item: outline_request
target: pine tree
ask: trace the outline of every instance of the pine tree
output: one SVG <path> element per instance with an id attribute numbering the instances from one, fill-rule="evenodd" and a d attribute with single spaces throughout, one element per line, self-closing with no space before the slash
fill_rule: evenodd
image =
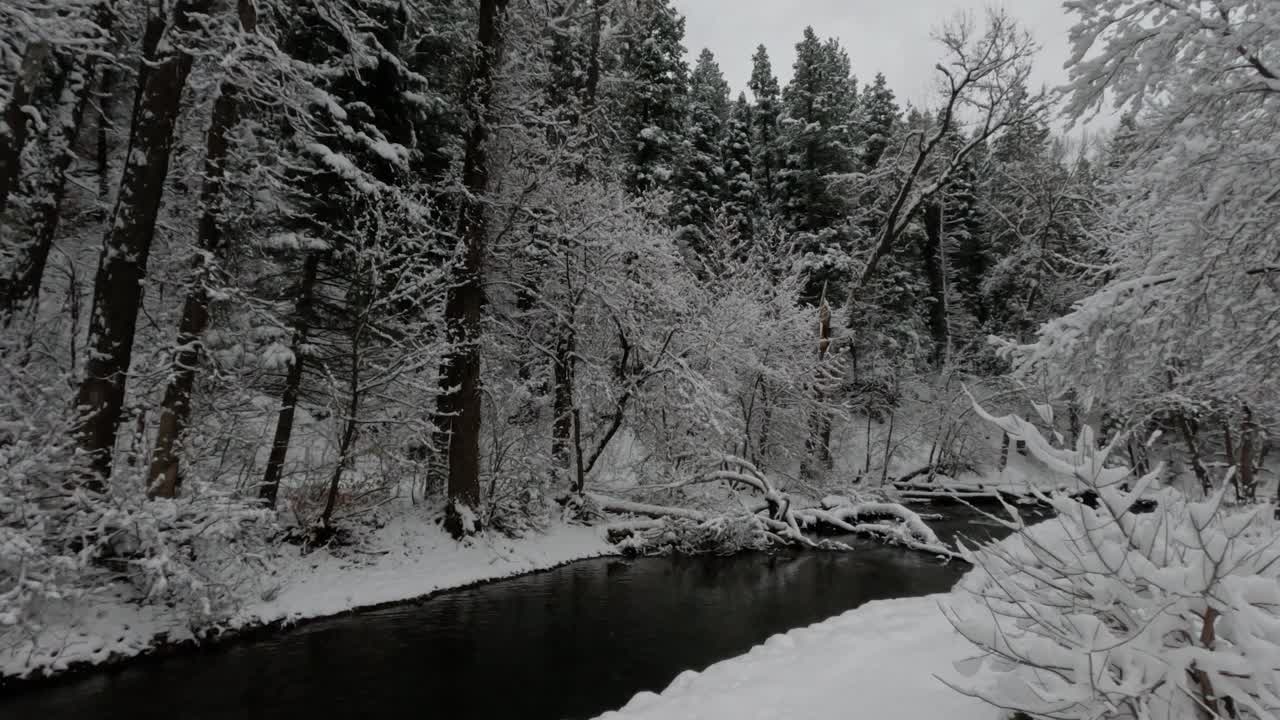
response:
<path id="1" fill-rule="evenodd" d="M 989 155 L 984 144 L 977 147 L 957 170 L 947 196 L 949 205 L 948 215 L 953 225 L 948 234 L 953 238 L 951 265 L 956 297 L 964 306 L 975 323 L 974 336 L 981 334 L 988 320 L 989 308 L 981 286 L 995 261 L 987 236 L 990 220 L 985 214 L 983 205 L 987 200 L 980 170 L 987 164 Z"/>
<path id="2" fill-rule="evenodd" d="M 273 219 L 275 232 L 265 247 L 284 282 L 293 310 L 287 321 L 292 335 L 274 437 L 260 487 L 261 498 L 274 505 L 289 449 L 297 406 L 308 376 L 356 375 L 360 368 L 345 362 L 357 354 L 350 347 L 351 303 L 364 292 L 355 285 L 362 279 L 355 269 L 359 255 L 388 252 L 371 244 L 374 234 L 360 222 L 387 195 L 394 196 L 417 177 L 427 178 L 440 147 L 423 144 L 440 138 L 433 109 L 445 103 L 431 92 L 430 80 L 414 72 L 404 58 L 412 51 L 403 46 L 408 19 L 397 4 L 371 0 L 337 3 L 326 0 L 300 0 L 280 45 L 299 73 L 309 104 L 280 118 L 284 162 L 279 180 L 291 211 Z M 337 463 L 344 468 L 354 437 L 343 428 Z M 392 250 L 387 266 L 403 266 L 418 261 L 413 252 L 397 257 Z M 337 400 L 350 408 L 356 404 L 354 391 Z M 347 412 L 347 424 L 358 422 L 353 413 Z"/>
<path id="3" fill-rule="evenodd" d="M 730 110 L 730 117 L 721 145 L 721 156 L 723 161 L 724 179 L 722 202 L 729 222 L 736 232 L 739 243 L 745 245 L 753 240 L 756 226 L 762 220 L 759 195 L 753 172 L 753 150 L 751 142 L 751 128 L 752 110 L 744 93 L 740 95 Z"/>
<path id="4" fill-rule="evenodd" d="M 197 252 L 193 265 L 193 282 L 184 303 L 171 366 L 171 372 L 162 403 L 150 473 L 148 493 L 154 497 L 174 497 L 180 481 L 178 446 L 186 429 L 191 409 L 191 397 L 200 358 L 200 340 L 210 321 L 210 296 L 206 283 L 206 265 L 219 259 L 224 247 L 218 216 L 223 204 L 225 167 L 230 143 L 229 135 L 239 121 L 241 100 L 234 82 L 224 79 L 220 85 L 206 136 L 203 186 L 201 192 L 202 211 L 197 231 Z M 240 2 L 240 31 L 251 36 L 256 30 L 257 20 L 256 9 L 251 2 Z"/>
<path id="5" fill-rule="evenodd" d="M 709 232 L 724 192 L 724 169 L 720 153 L 721 136 L 728 109 L 728 86 L 712 53 L 705 48 L 701 53 L 690 79 L 688 103 L 688 122 L 681 149 L 679 168 L 673 180 L 674 199 L 672 222 L 678 229 L 682 240 L 698 255 L 705 251 L 705 236 Z"/>
<path id="6" fill-rule="evenodd" d="M 462 259 L 458 281 L 450 287 L 445 309 L 453 349 L 441 373 L 442 395 L 438 417 L 449 425 L 449 471 L 446 528 L 456 538 L 479 531 L 480 487 L 480 438 L 482 411 L 482 398 L 480 345 L 485 294 L 485 247 L 488 240 L 488 224 L 484 196 L 489 190 L 491 168 L 488 144 L 493 120 L 494 90 L 503 41 L 501 22 L 507 0 L 481 0 L 476 51 L 469 88 L 469 128 L 465 145 L 462 180 L 468 196 L 459 219 L 458 233 L 462 243 Z"/>
<path id="7" fill-rule="evenodd" d="M 623 31 L 626 39 L 621 58 L 622 88 L 620 132 L 625 143 L 624 171 L 625 185 L 632 193 L 643 193 L 663 187 L 671 180 L 684 124 L 689 70 L 683 58 L 684 18 L 665 0 L 641 0 L 634 13 L 626 18 Z"/>
<path id="8" fill-rule="evenodd" d="M 770 59 L 764 45 L 759 45 L 752 59 L 753 65 L 749 85 L 755 102 L 751 115 L 751 142 L 753 153 L 753 173 L 760 197 L 766 209 L 771 212 L 778 199 L 777 194 L 778 175 L 783 164 L 779 144 L 779 123 L 782 109 L 779 83 L 772 70 Z"/>
<path id="9" fill-rule="evenodd" d="M 174 131 L 193 58 L 175 36 L 157 54 L 156 62 L 139 87 L 139 103 L 130 144 L 132 149 L 122 177 L 116 205 L 106 233 L 96 275 L 90 325 L 91 351 L 76 402 L 87 414 L 80 428 L 80 444 L 91 458 L 95 477 L 86 484 L 98 489 L 111 474 L 116 437 L 124 406 L 126 387 L 144 281 L 169 166 Z M 168 21 L 170 35 L 191 37 L 201 34 L 201 19 L 209 11 L 210 0 L 178 0 Z"/>
<path id="10" fill-rule="evenodd" d="M 887 86 L 883 73 L 877 73 L 873 84 L 862 93 L 861 100 L 859 132 L 863 144 L 862 163 L 864 171 L 870 171 L 877 167 L 893 133 L 900 114 L 893 92 Z"/>
<path id="11" fill-rule="evenodd" d="M 852 248 L 848 222 L 849 204 L 846 194 L 832 186 L 833 176 L 852 172 L 856 165 L 852 123 L 856 97 L 847 54 L 835 40 L 820 41 L 810 26 L 796 47 L 797 53 L 792 80 L 783 92 L 784 110 L 780 142 L 785 154 L 778 189 L 780 214 L 787 230 L 795 235 L 807 277 L 805 298 L 815 302 L 826 286 L 829 292 L 843 292 L 843 285 L 849 278 L 849 252 Z"/>

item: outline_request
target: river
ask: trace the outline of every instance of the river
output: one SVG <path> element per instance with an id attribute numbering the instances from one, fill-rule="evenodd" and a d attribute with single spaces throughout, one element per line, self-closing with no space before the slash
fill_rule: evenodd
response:
<path id="1" fill-rule="evenodd" d="M 676 675 L 742 653 L 776 633 L 817 622 L 871 600 L 936 593 L 949 589 L 968 567 L 863 539 L 844 539 L 857 547 L 856 553 L 788 552 L 731 556 L 585 560 L 547 571 L 437 595 L 426 600 L 320 621 L 257 638 L 227 642 L 201 650 L 141 660 L 20 690 L 0 700 L 0 718 L 7 720 L 181 720 L 379 718 L 440 718 L 554 720 L 589 718 L 622 705 L 639 690 L 662 690 Z M 983 537 L 996 528 L 969 525 L 959 517 L 931 524 L 945 540 L 962 530 L 971 537 Z"/>

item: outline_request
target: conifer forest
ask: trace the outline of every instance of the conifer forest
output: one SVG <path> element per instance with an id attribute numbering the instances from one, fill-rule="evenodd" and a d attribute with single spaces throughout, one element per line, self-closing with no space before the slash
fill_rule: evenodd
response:
<path id="1" fill-rule="evenodd" d="M 479 718 L 901 718 L 905 720 L 1276 720 L 1280 712 L 1280 398 L 1280 3 L 1264 0 L 1039 0 L 996 7 L 911 0 L 933 26 L 904 29 L 899 53 L 929 60 L 925 77 L 896 77 L 876 64 L 796 1 L 787 38 L 738 57 L 691 44 L 685 13 L 715 11 L 718 33 L 776 0 L 61 0 L 0 0 L 0 718 L 325 718 L 456 712 Z M 1018 13 L 1060 16 L 1067 64 L 1046 70 L 1042 47 Z M 306 623 L 340 634 L 297 656 Z M 844 13 L 852 24 L 881 3 L 848 0 Z M 413 610 L 356 612 L 425 597 Z"/>

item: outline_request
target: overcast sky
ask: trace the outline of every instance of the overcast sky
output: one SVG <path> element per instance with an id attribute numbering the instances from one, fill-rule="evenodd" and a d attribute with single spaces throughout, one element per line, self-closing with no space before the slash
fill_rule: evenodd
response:
<path id="1" fill-rule="evenodd" d="M 812 25 L 820 37 L 837 37 L 850 54 L 853 70 L 861 85 L 882 71 L 901 103 L 928 104 L 934 84 L 934 66 L 943 51 L 930 35 L 940 24 L 960 11 L 971 11 L 979 17 L 990 3 L 982 0 L 673 0 L 673 4 L 687 17 L 685 42 L 692 63 L 703 46 L 712 49 L 734 93 L 745 90 L 751 67 L 750 58 L 757 44 L 766 45 L 776 74 L 784 85 L 791 75 L 794 47 L 806 25 Z M 1067 33 L 1074 21 L 1062 10 L 1062 0 L 1007 0 L 1002 5 L 1031 32 L 1043 49 L 1036 63 L 1036 80 L 1053 87 L 1067 80 L 1062 66 L 1068 56 Z"/>

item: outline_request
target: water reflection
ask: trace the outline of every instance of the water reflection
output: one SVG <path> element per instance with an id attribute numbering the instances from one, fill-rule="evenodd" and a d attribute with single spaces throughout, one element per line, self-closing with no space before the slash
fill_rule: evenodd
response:
<path id="1" fill-rule="evenodd" d="M 522 720 L 586 718 L 620 705 L 640 690 L 661 690 L 683 669 L 698 668 L 743 652 L 773 634 L 815 622 L 874 599 L 926 594 L 947 590 L 965 569 L 960 564 L 944 565 L 927 556 L 854 539 L 858 553 L 784 553 L 723 558 L 603 559 L 581 562 L 549 572 L 442 595 L 423 602 L 315 623 L 264 639 L 225 645 L 205 652 L 147 661 L 33 690 L 0 701 L 0 718 L 20 720 L 134 720 L 446 717 L 458 712 L 477 720 L 518 717 Z M 950 535 L 961 525 L 943 524 L 940 534 Z"/>

